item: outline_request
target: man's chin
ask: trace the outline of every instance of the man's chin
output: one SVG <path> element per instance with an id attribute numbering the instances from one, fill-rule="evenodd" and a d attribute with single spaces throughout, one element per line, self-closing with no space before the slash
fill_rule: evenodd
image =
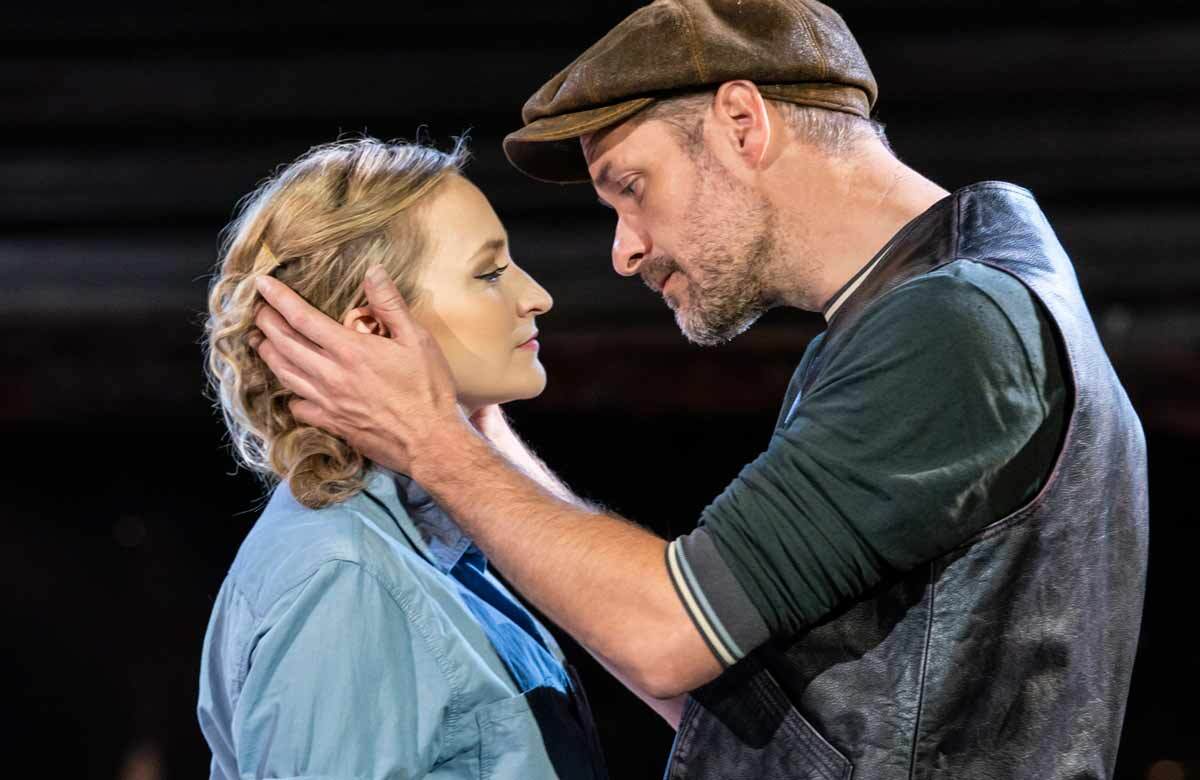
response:
<path id="1" fill-rule="evenodd" d="M 709 347 L 722 345 L 730 342 L 750 328 L 762 314 L 747 316 L 733 323 L 714 327 L 707 324 L 691 322 L 682 310 L 676 310 L 676 322 L 681 332 L 687 340 L 695 345 Z"/>

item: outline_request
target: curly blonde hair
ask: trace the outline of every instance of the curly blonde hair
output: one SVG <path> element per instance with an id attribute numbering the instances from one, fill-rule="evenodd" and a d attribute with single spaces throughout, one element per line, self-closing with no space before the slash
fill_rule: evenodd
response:
<path id="1" fill-rule="evenodd" d="M 284 167 L 239 202 L 238 214 L 222 233 L 220 257 L 210 288 L 205 333 L 206 367 L 210 396 L 223 415 L 237 459 L 270 486 L 285 479 L 299 503 L 315 509 L 347 499 L 362 489 L 367 460 L 344 441 L 320 429 L 296 422 L 287 404 L 295 395 L 282 386 L 247 340 L 256 329 L 254 319 L 262 300 L 253 283 L 266 273 L 283 281 L 320 311 L 340 322 L 352 309 L 366 305 L 361 290 L 367 269 L 377 262 L 387 268 L 407 302 L 415 303 L 417 277 L 428 240 L 415 207 L 448 176 L 460 172 L 467 155 L 462 138 L 449 153 L 425 145 L 364 138 L 318 146 Z"/>

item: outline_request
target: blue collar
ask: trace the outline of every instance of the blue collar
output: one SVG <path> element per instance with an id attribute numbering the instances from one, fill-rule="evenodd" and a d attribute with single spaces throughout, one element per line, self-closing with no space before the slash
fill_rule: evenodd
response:
<path id="1" fill-rule="evenodd" d="M 377 465 L 367 471 L 365 478 L 365 493 L 387 510 L 403 534 L 419 553 L 444 573 L 449 573 L 460 560 L 467 558 L 469 563 L 481 571 L 486 569 L 486 559 L 482 552 L 462 530 L 420 485 L 406 475 L 398 474 Z"/>

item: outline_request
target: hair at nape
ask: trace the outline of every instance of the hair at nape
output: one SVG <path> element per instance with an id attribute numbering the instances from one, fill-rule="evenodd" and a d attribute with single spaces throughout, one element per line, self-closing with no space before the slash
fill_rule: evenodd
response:
<path id="1" fill-rule="evenodd" d="M 850 153 L 858 141 L 873 137 L 890 149 L 883 124 L 876 120 L 840 111 L 776 100 L 769 100 L 778 110 L 795 138 L 815 146 L 830 155 L 841 156 Z M 673 128 L 684 149 L 691 152 L 698 150 L 701 143 L 705 112 L 713 102 L 716 90 L 704 89 L 657 100 L 635 116 L 638 122 L 653 120 L 663 121 Z"/>

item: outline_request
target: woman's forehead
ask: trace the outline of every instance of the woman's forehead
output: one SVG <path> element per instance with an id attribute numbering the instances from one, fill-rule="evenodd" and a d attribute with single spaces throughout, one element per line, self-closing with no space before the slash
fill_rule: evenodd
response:
<path id="1" fill-rule="evenodd" d="M 437 223 L 443 226 L 455 226 L 462 230 L 476 226 L 491 227 L 499 226 L 499 220 L 486 196 L 470 181 L 459 175 L 452 175 L 432 194 L 432 198 L 426 209 L 426 219 L 428 224 Z"/>
<path id="2" fill-rule="evenodd" d="M 448 262 L 464 264 L 473 261 L 479 250 L 506 238 L 504 227 L 487 199 L 477 187 L 461 176 L 452 176 L 433 195 L 425 210 L 424 221 L 432 253 L 444 264 Z"/>

